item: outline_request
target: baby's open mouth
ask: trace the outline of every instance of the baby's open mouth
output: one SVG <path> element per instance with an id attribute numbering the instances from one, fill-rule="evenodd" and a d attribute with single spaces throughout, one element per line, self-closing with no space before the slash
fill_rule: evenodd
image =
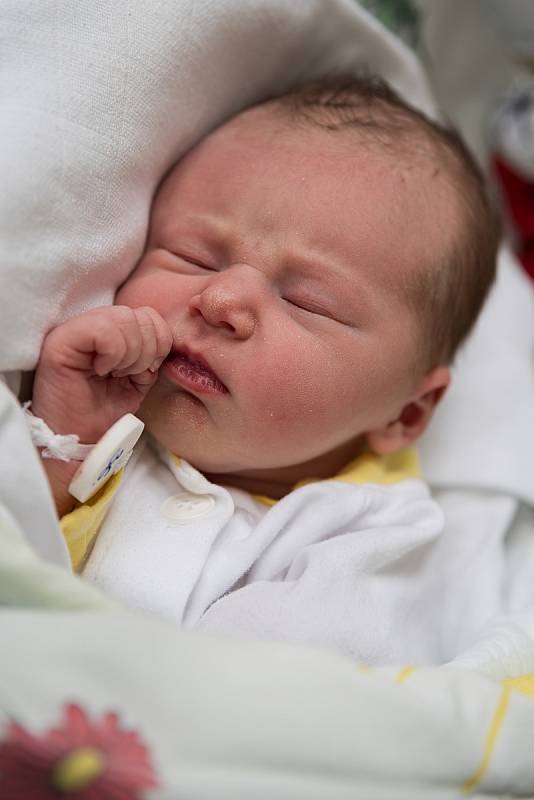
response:
<path id="1" fill-rule="evenodd" d="M 213 394 L 219 394 L 228 393 L 228 389 L 211 369 L 205 360 L 181 351 L 175 351 L 170 353 L 163 365 L 167 376 L 184 387 L 198 393 Z"/>

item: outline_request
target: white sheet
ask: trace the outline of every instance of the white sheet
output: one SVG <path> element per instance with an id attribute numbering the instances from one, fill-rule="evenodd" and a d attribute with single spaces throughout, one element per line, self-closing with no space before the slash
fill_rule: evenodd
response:
<path id="1" fill-rule="evenodd" d="M 434 420 L 419 444 L 424 474 L 434 489 L 458 487 L 504 492 L 534 506 L 534 484 L 532 468 L 534 453 L 534 286 L 521 269 L 508 249 L 503 247 L 500 253 L 498 279 L 473 333 L 457 358 L 451 386 L 437 410 Z"/>

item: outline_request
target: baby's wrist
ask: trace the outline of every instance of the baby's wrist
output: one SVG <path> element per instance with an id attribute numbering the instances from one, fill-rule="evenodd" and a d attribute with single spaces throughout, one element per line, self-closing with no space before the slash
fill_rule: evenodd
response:
<path id="1" fill-rule="evenodd" d="M 78 434 L 64 434 L 58 433 L 51 428 L 43 418 L 36 415 L 30 410 L 31 403 L 24 403 L 24 412 L 33 443 L 40 451 L 42 457 L 59 460 L 65 462 L 72 461 L 83 461 L 94 447 L 91 443 L 80 443 L 80 438 Z"/>
<path id="2" fill-rule="evenodd" d="M 81 463 L 93 449 L 93 443 L 80 443 L 80 438 L 78 434 L 57 432 L 57 427 L 65 429 L 69 425 L 67 421 L 53 429 L 44 418 L 38 415 L 39 407 L 32 407 L 32 403 L 24 403 L 24 411 L 33 443 L 41 456 L 43 465 L 58 514 L 60 518 L 71 511 L 75 505 L 75 500 L 69 492 L 69 487 L 72 480 L 79 468 Z"/>
<path id="3" fill-rule="evenodd" d="M 32 401 L 30 408 L 31 413 L 36 417 L 40 419 L 59 437 L 77 437 L 79 444 L 85 446 L 90 446 L 95 444 L 106 432 L 110 426 L 106 423 L 103 424 L 102 420 L 97 418 L 92 418 L 87 415 L 82 419 L 79 415 L 74 416 L 67 412 L 63 413 L 56 408 L 53 413 L 37 402 Z"/>
<path id="4" fill-rule="evenodd" d="M 69 486 L 73 478 L 79 467 L 79 462 L 70 461 L 66 462 L 53 459 L 43 459 L 42 463 L 45 470 L 58 515 L 60 519 L 75 508 L 76 502 L 75 498 L 69 493 Z"/>
<path id="5" fill-rule="evenodd" d="M 124 468 L 145 425 L 131 413 L 124 414 L 93 444 L 80 444 L 78 435 L 58 435 L 41 419 L 32 414 L 28 403 L 24 406 L 32 440 L 35 446 L 41 449 L 44 468 L 46 472 L 59 516 L 63 516 L 75 506 L 74 498 L 84 503 L 96 493 L 113 474 Z"/>

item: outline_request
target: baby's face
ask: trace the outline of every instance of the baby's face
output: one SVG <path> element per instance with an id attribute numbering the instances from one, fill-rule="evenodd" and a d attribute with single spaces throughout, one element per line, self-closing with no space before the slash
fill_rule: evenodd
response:
<path id="1" fill-rule="evenodd" d="M 393 160 L 348 140 L 339 141 L 325 130 L 303 127 L 292 130 L 264 108 L 250 111 L 220 128 L 183 159 L 163 184 L 154 203 L 146 251 L 134 273 L 119 292 L 115 302 L 133 307 L 150 304 L 171 326 L 175 346 L 139 413 L 158 441 L 206 472 L 243 473 L 301 464 L 333 452 L 353 441 L 355 450 L 364 443 L 365 433 L 397 417 L 421 376 L 416 369 L 417 322 L 404 293 L 426 258 L 436 258 L 436 229 L 430 223 L 420 176 L 396 168 Z"/>

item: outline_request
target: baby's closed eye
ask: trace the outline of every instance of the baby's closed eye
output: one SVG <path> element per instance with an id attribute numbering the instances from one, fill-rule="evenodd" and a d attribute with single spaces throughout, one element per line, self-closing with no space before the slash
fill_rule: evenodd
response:
<path id="1" fill-rule="evenodd" d="M 217 271 L 216 267 L 209 259 L 202 257 L 197 257 L 196 255 L 192 255 L 188 253 L 176 252 L 169 251 L 178 261 L 187 266 L 201 270 L 212 271 Z"/>
<path id="2" fill-rule="evenodd" d="M 333 310 L 312 299 L 288 296 L 283 297 L 283 299 L 292 306 L 300 310 L 305 312 L 335 319 L 335 314 Z"/>

